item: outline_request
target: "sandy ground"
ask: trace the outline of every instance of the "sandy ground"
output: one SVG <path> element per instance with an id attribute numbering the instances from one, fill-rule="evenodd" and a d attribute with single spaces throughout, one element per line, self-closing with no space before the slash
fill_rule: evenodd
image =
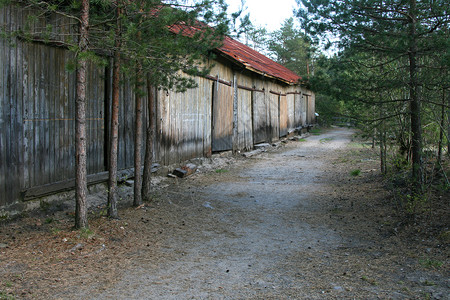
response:
<path id="1" fill-rule="evenodd" d="M 91 217 L 91 229 L 85 232 L 71 231 L 69 217 L 60 213 L 40 218 L 32 216 L 1 227 L 2 247 L 0 251 L 0 275 L 4 276 L 0 286 L 0 299 L 16 298 L 33 299 L 449 299 L 448 236 L 448 222 L 442 221 L 434 227 L 437 232 L 412 234 L 417 228 L 402 220 L 377 170 L 378 164 L 375 152 L 363 143 L 351 142 L 354 132 L 348 129 L 335 128 L 318 135 L 312 135 L 304 140 L 291 141 L 281 147 L 247 158 L 224 159 L 221 165 L 203 166 L 203 171 L 184 179 L 163 179 L 153 197 L 153 201 L 140 208 L 123 208 L 120 220 L 109 220 L 102 216 L 101 206 Z M 350 172 L 357 169 L 362 172 L 353 177 Z"/>

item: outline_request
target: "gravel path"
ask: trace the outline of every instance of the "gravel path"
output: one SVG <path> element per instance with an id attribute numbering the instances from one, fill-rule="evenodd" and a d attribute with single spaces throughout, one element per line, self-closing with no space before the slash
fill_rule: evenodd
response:
<path id="1" fill-rule="evenodd" d="M 353 141 L 354 132 L 349 129 L 333 128 L 304 139 L 289 142 L 248 158 L 219 158 L 199 166 L 202 171 L 183 179 L 160 177 L 153 181 L 160 188 L 153 193 L 153 201 L 139 208 L 133 208 L 125 201 L 118 221 L 103 217 L 105 193 L 101 191 L 90 196 L 97 208 L 91 211 L 90 230 L 84 232 L 71 230 L 73 222 L 70 211 L 53 213 L 49 211 L 40 217 L 31 216 L 3 226 L 0 235 L 0 300 L 12 294 L 15 299 L 280 299 L 450 299 L 448 235 L 448 208 L 444 205 L 435 214 L 434 222 L 415 223 L 404 217 L 385 187 L 378 171 L 377 153 L 362 141 Z M 124 199 L 128 198 L 132 187 L 123 187 Z M 355 169 L 358 176 L 349 175 Z"/>
<path id="2" fill-rule="evenodd" d="M 345 148 L 354 132 L 344 129 L 336 129 L 318 136 L 311 135 L 305 142 L 295 143 L 284 150 L 261 154 L 238 167 L 199 182 L 184 182 L 176 187 L 176 194 L 187 195 L 192 188 L 193 199 L 182 200 L 169 193 L 164 196 L 176 207 L 171 223 L 179 223 L 186 219 L 190 219 L 189 230 L 168 232 L 162 248 L 166 258 L 157 262 L 143 263 L 129 269 L 115 287 L 97 296 L 97 299 L 111 298 L 118 299 L 280 299 L 323 298 L 325 291 L 315 287 L 318 283 L 303 274 L 313 267 L 309 264 L 302 265 L 303 260 L 314 260 L 318 266 L 330 264 L 330 252 L 349 243 L 351 238 L 338 233 L 327 223 L 308 222 L 328 214 L 317 199 L 327 183 L 323 176 L 331 166 L 325 163 L 337 150 Z M 329 296 L 343 297 L 344 288 L 333 282 L 334 278 L 327 278 Z"/>

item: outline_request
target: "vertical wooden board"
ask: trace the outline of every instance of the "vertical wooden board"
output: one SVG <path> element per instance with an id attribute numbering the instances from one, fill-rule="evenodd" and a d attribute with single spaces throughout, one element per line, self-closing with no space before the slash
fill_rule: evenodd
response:
<path id="1" fill-rule="evenodd" d="M 270 133 L 270 137 L 271 141 L 278 140 L 279 138 L 279 95 L 271 94 L 269 94 L 270 108 L 270 127 L 269 125 Z"/>
<path id="2" fill-rule="evenodd" d="M 159 136 L 160 140 L 160 151 L 162 159 L 162 164 L 168 165 L 169 163 L 170 143 L 169 143 L 171 135 L 170 128 L 170 107 L 169 103 L 170 99 L 170 93 L 163 91 L 159 91 L 159 99 L 158 103 L 160 104 L 159 113 L 160 111 L 160 118 L 158 119 L 160 122 Z"/>
<path id="3" fill-rule="evenodd" d="M 7 63 L 6 73 L 4 79 L 6 83 L 6 91 L 5 98 L 6 96 L 4 115 L 5 141 L 5 147 L 1 149 L 6 152 L 6 163 L 5 161 L 6 173 L 5 175 L 6 183 L 5 193 L 6 199 L 12 199 L 14 187 L 13 185 L 15 182 L 11 179 L 16 176 L 14 168 L 15 151 L 14 130 L 13 116 L 15 115 L 16 106 L 13 99 L 17 88 L 15 74 L 16 68 L 15 53 L 14 47 L 7 46 L 5 53 L 5 60 Z M 13 22 L 14 9 L 11 9 L 10 14 L 7 18 L 8 25 L 10 29 L 13 29 Z"/>
<path id="4" fill-rule="evenodd" d="M 44 135 L 44 140 L 42 146 L 42 159 L 44 167 L 43 173 L 44 181 L 40 184 L 44 184 L 52 182 L 51 161 L 50 152 L 50 127 L 52 122 L 50 114 L 51 102 L 51 82 L 49 82 L 50 74 L 51 73 L 50 66 L 51 64 L 47 62 L 47 57 L 53 52 L 51 48 L 43 46 L 41 49 L 42 67 L 43 72 L 42 81 L 40 84 L 43 92 L 43 96 L 41 99 L 41 120 L 42 118 L 41 126 L 43 127 Z"/>
<path id="5" fill-rule="evenodd" d="M 265 142 L 267 139 L 267 135 L 266 137 L 268 123 L 267 120 L 267 104 L 265 100 L 265 93 L 261 91 L 253 91 L 252 95 L 253 105 L 253 138 L 255 144 Z"/>
<path id="6" fill-rule="evenodd" d="M 212 132 L 212 151 L 223 151 L 232 149 L 233 123 L 233 88 L 215 81 L 213 93 Z"/>
<path id="7" fill-rule="evenodd" d="M 293 130 L 296 127 L 295 122 L 295 94 L 288 94 L 287 97 L 287 105 L 288 117 L 287 124 L 288 132 Z"/>
<path id="8" fill-rule="evenodd" d="M 106 147 L 105 142 L 105 125 L 104 127 L 105 121 L 105 99 L 106 95 L 105 78 L 105 69 L 107 69 L 103 67 L 98 69 L 98 81 L 101 88 L 97 97 L 98 109 L 99 109 L 98 114 L 99 121 L 97 122 L 98 126 L 98 143 L 99 147 L 98 152 L 98 171 L 106 171 L 105 164 L 105 155 L 104 155 Z"/>
<path id="9" fill-rule="evenodd" d="M 301 94 L 295 94 L 294 97 L 294 127 L 297 128 L 301 126 L 301 117 L 302 119 L 301 112 Z"/>
<path id="10" fill-rule="evenodd" d="M 213 93 L 212 95 L 213 87 L 213 83 L 208 80 L 203 80 L 203 99 L 204 103 L 203 110 L 203 126 L 202 130 L 203 146 L 203 155 L 208 158 L 212 153 L 212 112 L 212 101 Z"/>
<path id="11" fill-rule="evenodd" d="M 41 68 L 40 59 L 41 61 L 40 52 L 40 45 L 34 43 L 32 52 L 33 68 L 33 80 L 32 85 L 33 91 L 33 95 L 31 99 L 32 103 L 32 111 L 30 121 L 32 125 L 33 130 L 32 137 L 33 148 L 32 167 L 33 176 L 32 181 L 32 186 L 38 186 L 40 183 L 43 174 L 39 172 L 43 168 L 41 158 L 41 141 L 44 137 L 42 135 L 41 127 L 40 103 L 41 93 L 40 86 Z"/>
<path id="12" fill-rule="evenodd" d="M 71 155 L 71 150 L 74 143 L 74 137 L 73 137 L 75 133 L 72 129 L 72 125 L 74 122 L 74 115 L 70 112 L 72 112 L 71 108 L 75 100 L 73 92 L 73 86 L 76 84 L 73 80 L 73 74 L 66 71 L 64 71 L 63 84 L 64 97 L 63 98 L 63 106 L 62 115 L 64 120 L 63 124 L 62 140 L 63 148 L 61 149 L 62 153 L 62 161 L 66 167 L 63 171 L 63 179 L 71 178 L 71 175 L 74 174 L 72 162 L 73 163 L 74 158 Z M 64 65 L 68 64 L 71 58 L 68 52 L 64 52 Z"/>
<path id="13" fill-rule="evenodd" d="M 47 143 L 48 161 L 49 183 L 57 181 L 56 172 L 57 169 L 55 164 L 56 160 L 55 155 L 55 148 L 57 145 L 55 144 L 56 138 L 56 130 L 58 126 L 58 121 L 56 117 L 56 103 L 58 102 L 57 97 L 56 79 L 54 75 L 56 70 L 57 66 L 55 62 L 55 48 L 47 47 L 48 56 L 47 56 L 50 61 L 46 64 L 47 66 L 47 76 L 46 81 L 47 85 L 46 88 L 48 96 L 47 97 L 47 127 L 48 137 Z"/>
<path id="14" fill-rule="evenodd" d="M 35 175 L 35 166 L 37 165 L 36 158 L 36 142 L 35 144 L 36 128 L 34 120 L 36 113 L 35 111 L 36 107 L 37 90 L 36 85 L 36 44 L 26 44 L 29 51 L 28 57 L 29 59 L 28 68 L 29 66 L 29 82 L 28 115 L 27 125 L 28 147 L 29 151 L 28 160 L 29 158 L 28 164 L 29 182 L 28 187 L 34 186 L 36 182 Z"/>
<path id="15" fill-rule="evenodd" d="M 75 127 L 76 105 L 76 100 L 77 96 L 76 89 L 76 84 L 77 80 L 76 76 L 76 72 L 71 72 L 69 75 L 68 85 L 69 84 L 68 118 L 70 121 L 68 125 L 69 127 L 69 139 L 68 146 L 69 144 L 68 159 L 70 162 L 70 168 L 68 171 L 68 178 L 74 178 L 76 170 L 75 165 L 76 152 L 75 141 Z M 75 59 L 75 55 L 72 53 L 70 53 L 69 56 L 71 60 Z"/>
<path id="16" fill-rule="evenodd" d="M 18 160 L 17 164 L 18 171 L 17 169 L 18 190 L 16 194 L 17 199 L 19 196 L 19 191 L 24 188 L 25 183 L 24 174 L 25 170 L 24 163 L 24 116 L 25 94 L 25 83 L 24 75 L 26 71 L 25 68 L 23 53 L 23 44 L 19 43 L 16 50 L 17 55 L 18 75 L 17 77 L 18 93 L 16 101 L 18 105 L 17 110 L 17 116 L 15 120 L 16 124 L 15 126 L 18 130 L 16 138 L 17 140 L 17 158 Z"/>
<path id="17" fill-rule="evenodd" d="M 287 102 L 287 96 L 283 95 L 281 95 L 279 99 L 279 106 L 280 128 L 280 137 L 288 135 L 287 134 L 288 112 L 287 107 L 288 109 Z"/>
<path id="18" fill-rule="evenodd" d="M 311 93 L 310 102 L 311 118 L 311 123 L 314 124 L 316 123 L 315 108 L 315 95 L 312 91 Z"/>
<path id="19" fill-rule="evenodd" d="M 11 195 L 10 194 L 11 178 L 7 175 L 11 173 L 11 160 L 12 162 L 11 153 L 11 142 L 11 132 L 12 128 L 11 119 L 11 103 L 13 84 L 12 74 L 11 74 L 13 66 L 11 65 L 13 64 L 11 54 L 12 48 L 7 46 L 4 57 L 6 65 L 4 76 L 5 86 L 5 107 L 3 111 L 3 119 L 4 137 L 4 141 L 2 151 L 5 151 L 5 164 L 4 166 L 6 174 L 5 173 L 6 184 L 5 195 L 6 199 L 10 199 Z M 11 26 L 11 14 L 6 19 L 9 29 Z M 14 13 L 11 9 L 10 14 Z"/>
<path id="20" fill-rule="evenodd" d="M 238 108 L 239 106 L 238 115 L 238 150 L 250 150 L 253 146 L 252 118 L 252 92 L 244 89 L 239 89 L 238 94 Z"/>
<path id="21" fill-rule="evenodd" d="M 54 181 L 62 181 L 61 170 L 60 157 L 60 151 L 61 147 L 60 142 L 61 129 L 63 124 L 60 114 L 61 101 L 62 97 L 61 96 L 60 83 L 62 79 L 59 75 L 61 66 L 61 57 L 62 53 L 61 49 L 56 49 L 54 61 L 54 65 L 51 71 L 53 84 L 52 88 L 54 96 L 53 107 L 53 114 L 52 118 L 54 119 L 54 127 L 52 139 L 53 147 L 52 145 L 53 150 L 54 164 Z"/>
<path id="22" fill-rule="evenodd" d="M 166 147 L 167 151 L 166 156 L 167 154 L 167 160 L 168 164 L 175 162 L 176 158 L 177 145 L 176 144 L 176 135 L 177 135 L 176 131 L 177 125 L 175 105 L 176 99 L 174 92 L 167 92 L 166 98 L 167 110 L 167 117 L 166 121 L 167 131 Z"/>
<path id="23" fill-rule="evenodd" d="M 310 124 L 310 120 L 309 105 L 309 95 L 304 94 L 306 95 L 304 95 L 305 111 L 305 124 L 308 125 Z"/>
<path id="24" fill-rule="evenodd" d="M 23 183 L 22 188 L 26 188 L 30 187 L 30 128 L 31 122 L 29 122 L 30 116 L 30 97 L 31 99 L 30 90 L 30 81 L 29 83 L 30 73 L 29 66 L 30 60 L 29 56 L 30 52 L 29 49 L 29 45 L 23 43 L 21 44 L 22 54 L 23 76 L 23 80 L 22 84 L 23 88 L 23 144 L 22 148 L 23 154 Z"/>
<path id="25" fill-rule="evenodd" d="M 0 131 L 0 192 L 0 205 L 3 206 L 7 204 L 8 200 L 5 194 L 6 180 L 6 170 L 5 166 L 6 162 L 6 155 L 5 134 L 6 136 L 5 108 L 7 107 L 6 102 L 6 89 L 5 74 L 8 63 L 2 63 L 0 66 Z M 7 62 L 5 53 L 6 43 L 4 39 L 0 39 L 0 59 L 2 62 Z M 4 24 L 8 8 L 4 7 L 0 9 L 0 23 Z"/>
<path id="26" fill-rule="evenodd" d="M 302 126 L 305 126 L 307 123 L 307 97 L 303 91 L 302 92 L 301 102 L 302 104 Z"/>

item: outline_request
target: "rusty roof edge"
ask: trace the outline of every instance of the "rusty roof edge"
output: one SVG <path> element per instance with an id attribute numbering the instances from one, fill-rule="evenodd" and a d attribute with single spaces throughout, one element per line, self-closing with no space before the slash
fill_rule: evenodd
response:
<path id="1" fill-rule="evenodd" d="M 291 82 L 282 78 L 276 76 L 270 75 L 257 69 L 252 67 L 248 64 L 244 62 L 242 62 L 236 59 L 231 55 L 228 54 L 227 51 L 220 50 L 215 48 L 215 52 L 220 55 L 239 66 L 244 68 L 250 71 L 264 76 L 265 77 L 277 80 L 285 83 L 291 86 L 298 85 L 296 84 L 301 85 L 300 81 L 295 82 Z"/>

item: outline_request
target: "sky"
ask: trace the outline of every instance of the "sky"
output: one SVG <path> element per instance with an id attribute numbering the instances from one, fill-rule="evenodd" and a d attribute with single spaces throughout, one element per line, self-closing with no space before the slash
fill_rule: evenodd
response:
<path id="1" fill-rule="evenodd" d="M 245 5 L 247 9 L 244 14 L 250 13 L 250 18 L 253 24 L 257 26 L 265 27 L 269 31 L 278 30 L 285 19 L 293 16 L 293 9 L 298 7 L 295 0 L 246 0 Z M 225 0 L 228 5 L 228 10 L 230 13 L 238 10 L 241 5 L 241 0 Z"/>

